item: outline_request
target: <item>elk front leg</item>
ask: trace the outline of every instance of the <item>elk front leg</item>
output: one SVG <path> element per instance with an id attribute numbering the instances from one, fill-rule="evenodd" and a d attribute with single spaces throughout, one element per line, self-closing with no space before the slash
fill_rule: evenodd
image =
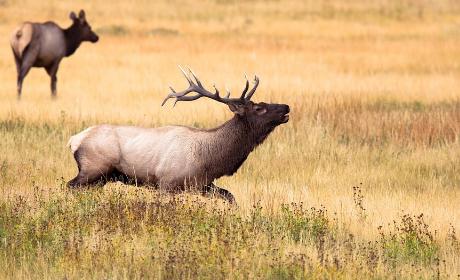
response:
<path id="1" fill-rule="evenodd" d="M 46 70 L 51 80 L 50 86 L 51 90 L 51 94 L 52 98 L 55 98 L 57 94 L 56 88 L 57 78 L 57 73 L 59 66 L 60 60 L 59 60 L 47 67 L 46 66 Z"/>
<path id="2" fill-rule="evenodd" d="M 203 186 L 202 193 L 204 195 L 216 195 L 223 199 L 228 201 L 231 204 L 236 204 L 236 202 L 234 196 L 227 190 L 219 187 L 212 183 L 208 185 L 204 187 Z"/>

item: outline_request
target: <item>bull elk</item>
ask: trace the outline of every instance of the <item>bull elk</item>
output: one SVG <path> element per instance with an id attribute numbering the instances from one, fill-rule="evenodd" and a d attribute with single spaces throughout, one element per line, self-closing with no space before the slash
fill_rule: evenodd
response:
<path id="1" fill-rule="evenodd" d="M 73 22 L 69 28 L 63 29 L 53 22 L 37 23 L 25 22 L 14 31 L 12 36 L 10 42 L 14 57 L 17 71 L 17 96 L 19 100 L 21 96 L 23 80 L 32 67 L 44 67 L 51 79 L 51 85 L 50 83 L 52 97 L 56 97 L 56 86 L 57 78 L 56 76 L 61 60 L 73 54 L 83 41 L 89 41 L 93 43 L 98 41 L 99 37 L 92 30 L 85 17 L 85 13 L 82 9 L 77 17 L 74 12 L 70 12 L 70 18 Z"/>
<path id="2" fill-rule="evenodd" d="M 181 69 L 189 84 L 187 89 L 177 92 L 171 87 L 171 92 L 162 103 L 163 106 L 169 98 L 174 98 L 175 102 L 196 100 L 205 97 L 227 105 L 234 114 L 233 118 L 216 128 L 207 130 L 181 126 L 170 126 L 155 128 L 145 128 L 129 126 L 100 125 L 91 127 L 71 137 L 68 144 L 78 165 L 78 175 L 67 184 L 71 188 L 98 184 L 116 180 L 156 186 L 171 192 L 184 190 L 190 188 L 200 191 L 203 195 L 212 193 L 232 203 L 235 199 L 230 192 L 213 184 L 214 180 L 226 175 L 234 174 L 254 149 L 265 140 L 270 133 L 279 125 L 289 121 L 289 105 L 281 104 L 254 103 L 250 100 L 257 88 L 259 81 L 256 75 L 251 91 L 247 78 L 244 90 L 239 98 L 230 98 L 230 91 L 226 97 L 221 97 L 216 87 L 214 93 L 205 89 L 200 81 L 190 69 L 188 74 Z"/>

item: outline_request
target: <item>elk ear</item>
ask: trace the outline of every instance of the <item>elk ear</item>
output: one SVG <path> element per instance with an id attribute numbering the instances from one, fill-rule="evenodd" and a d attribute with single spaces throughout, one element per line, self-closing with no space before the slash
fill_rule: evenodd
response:
<path id="1" fill-rule="evenodd" d="M 71 20 L 76 20 L 77 18 L 76 14 L 72 11 L 69 16 Z"/>
<path id="2" fill-rule="evenodd" d="M 232 112 L 241 116 L 243 116 L 245 113 L 245 107 L 243 105 L 231 104 L 232 103 L 228 104 L 228 106 Z"/>
<path id="3" fill-rule="evenodd" d="M 85 18 L 85 11 L 84 10 L 80 10 L 79 14 L 79 18 L 82 20 L 86 19 Z"/>

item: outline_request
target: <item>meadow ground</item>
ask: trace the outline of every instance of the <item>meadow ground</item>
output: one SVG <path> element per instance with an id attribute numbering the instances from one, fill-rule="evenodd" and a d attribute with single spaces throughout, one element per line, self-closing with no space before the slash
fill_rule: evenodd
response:
<path id="1" fill-rule="evenodd" d="M 175 1 L 56 1 L 22 1 L 0 0 L 0 223 L 0 278 L 174 278 L 233 279 L 344 278 L 460 278 L 460 272 L 460 26 L 460 3 L 453 0 L 424 1 L 344 0 L 314 1 Z M 103 123 L 155 126 L 174 124 L 211 128 L 230 118 L 231 114 L 225 106 L 206 100 L 160 107 L 170 84 L 180 88 L 186 85 L 176 65 L 191 66 L 207 85 L 228 86 L 235 95 L 243 88 L 245 74 L 259 74 L 261 81 L 255 100 L 291 104 L 291 122 L 280 127 L 254 152 L 234 176 L 218 179 L 217 184 L 231 190 L 240 207 L 233 208 L 218 200 L 202 198 L 194 194 L 171 195 L 114 183 L 101 188 L 71 193 L 64 184 L 76 174 L 76 165 L 66 144 L 70 136 L 88 126 Z M 86 9 L 88 20 L 102 39 L 96 44 L 84 43 L 75 55 L 63 61 L 58 74 L 58 100 L 50 100 L 49 80 L 44 70 L 34 68 L 25 80 L 21 103 L 15 100 L 15 68 L 9 44 L 10 31 L 22 20 L 54 20 L 62 26 L 69 26 L 68 12 Z"/>

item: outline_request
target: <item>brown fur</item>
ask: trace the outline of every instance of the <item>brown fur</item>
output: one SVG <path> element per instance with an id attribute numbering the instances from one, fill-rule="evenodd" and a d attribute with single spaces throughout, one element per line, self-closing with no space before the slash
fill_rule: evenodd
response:
<path id="1" fill-rule="evenodd" d="M 23 80 L 32 67 L 44 67 L 51 79 L 51 84 L 50 84 L 52 96 L 56 96 L 57 72 L 62 58 L 72 55 L 83 41 L 97 42 L 98 37 L 92 30 L 86 20 L 84 11 L 82 9 L 78 17 L 73 12 L 69 15 L 73 23 L 68 29 L 62 29 L 55 22 L 36 23 L 26 22 L 14 30 L 10 40 L 10 44 L 13 52 L 17 71 L 17 93 L 18 99 L 21 97 Z"/>

